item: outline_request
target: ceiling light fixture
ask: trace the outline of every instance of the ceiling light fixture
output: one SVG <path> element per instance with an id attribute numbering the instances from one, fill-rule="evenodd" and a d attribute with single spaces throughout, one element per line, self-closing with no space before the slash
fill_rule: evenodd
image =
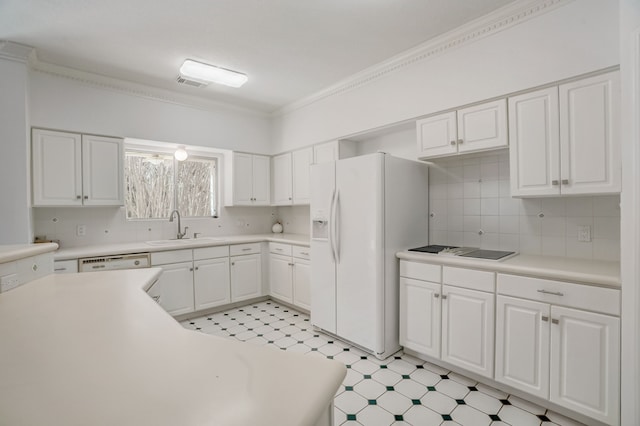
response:
<path id="1" fill-rule="evenodd" d="M 247 75 L 234 71 L 187 59 L 180 68 L 180 74 L 184 77 L 203 82 L 212 82 L 236 88 L 242 86 L 248 79 Z"/>
<path id="2" fill-rule="evenodd" d="M 184 146 L 180 146 L 175 152 L 174 155 L 175 159 L 179 161 L 183 161 L 187 159 L 188 158 L 188 154 Z"/>

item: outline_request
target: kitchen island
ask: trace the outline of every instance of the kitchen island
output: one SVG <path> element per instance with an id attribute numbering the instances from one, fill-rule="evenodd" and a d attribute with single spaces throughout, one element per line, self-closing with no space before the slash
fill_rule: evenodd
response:
<path id="1" fill-rule="evenodd" d="M 51 274 L 0 295 L 0 424 L 5 425 L 265 425 L 331 425 L 332 402 L 334 394 L 347 371 L 342 363 L 232 341 L 184 329 L 145 293 L 160 275 L 160 268 L 99 272 L 88 274 Z"/>

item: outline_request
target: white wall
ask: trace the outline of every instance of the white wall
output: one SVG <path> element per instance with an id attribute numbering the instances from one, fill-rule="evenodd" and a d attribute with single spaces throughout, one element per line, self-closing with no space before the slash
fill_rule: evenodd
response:
<path id="1" fill-rule="evenodd" d="M 30 80 L 31 88 L 30 108 L 32 126 L 175 143 L 236 150 L 267 154 L 271 152 L 270 136 L 271 126 L 269 117 L 263 115 L 223 108 L 201 109 L 121 91 L 106 88 L 38 71 L 32 71 Z"/>
<path id="2" fill-rule="evenodd" d="M 276 118 L 274 125 L 274 153 L 318 142 L 345 137 L 357 133 L 409 119 L 529 88 L 619 64 L 618 41 L 618 3 L 614 1 L 594 0 L 576 1 L 520 24 L 461 46 L 452 48 L 439 55 L 418 61 L 357 88 L 331 96 Z"/>
<path id="3" fill-rule="evenodd" d="M 28 71 L 26 63 L 17 61 L 0 58 L 0 128 L 0 145 L 1 149 L 0 162 L 1 177 L 0 184 L 0 244 L 28 243 L 31 239 L 31 218 L 29 206 L 30 185 L 28 160 L 29 156 L 28 143 L 29 139 L 27 94 L 28 90 Z"/>

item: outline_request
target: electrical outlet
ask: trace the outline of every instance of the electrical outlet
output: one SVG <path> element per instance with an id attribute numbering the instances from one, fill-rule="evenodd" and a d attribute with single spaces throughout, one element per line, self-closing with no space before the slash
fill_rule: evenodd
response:
<path id="1" fill-rule="evenodd" d="M 0 277 L 0 293 L 8 291 L 18 286 L 18 279 L 17 274 L 13 274 L 9 275 Z"/>
<path id="2" fill-rule="evenodd" d="M 578 228 L 578 241 L 581 242 L 590 242 L 591 240 L 591 226 L 587 225 L 579 225 Z"/>
<path id="3" fill-rule="evenodd" d="M 86 225 L 77 225 L 76 232 L 77 236 L 86 236 Z"/>

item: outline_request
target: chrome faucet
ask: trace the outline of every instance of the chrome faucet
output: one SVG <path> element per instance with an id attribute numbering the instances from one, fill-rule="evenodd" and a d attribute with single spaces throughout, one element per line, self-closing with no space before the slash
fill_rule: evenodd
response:
<path id="1" fill-rule="evenodd" d="M 177 235 L 177 239 L 182 239 L 187 233 L 188 226 L 185 226 L 184 231 L 185 232 L 181 232 L 181 219 L 179 211 L 176 209 L 171 212 L 169 219 L 170 222 L 173 222 L 174 218 L 174 215 L 177 216 L 178 221 L 177 224 L 178 228 Z"/>

